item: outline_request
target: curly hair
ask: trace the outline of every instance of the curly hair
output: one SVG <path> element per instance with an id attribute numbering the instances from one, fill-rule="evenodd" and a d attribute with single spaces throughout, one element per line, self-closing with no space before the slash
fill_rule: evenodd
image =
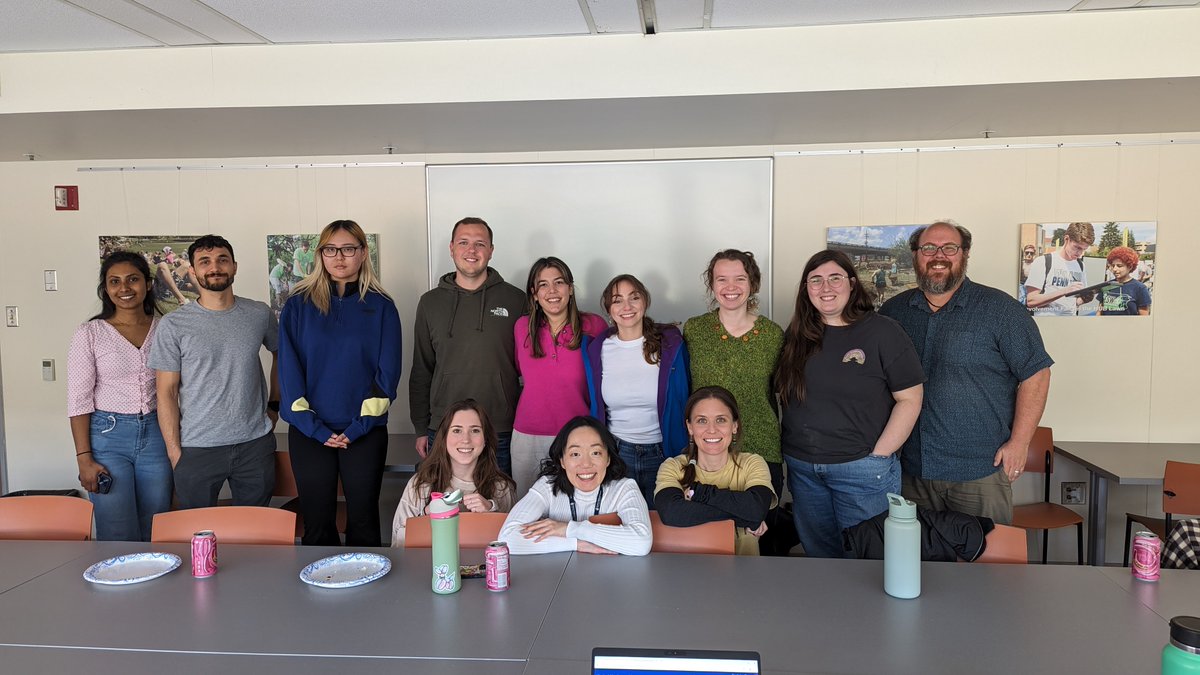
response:
<path id="1" fill-rule="evenodd" d="M 1121 262 L 1131 271 L 1137 267 L 1139 262 L 1139 255 L 1134 249 L 1124 246 L 1119 246 L 1111 250 L 1107 257 L 1107 261 L 1110 265 L 1114 262 Z"/>
<path id="2" fill-rule="evenodd" d="M 750 287 L 750 297 L 747 302 L 747 307 L 752 311 L 758 308 L 758 301 L 757 294 L 761 287 L 761 272 L 752 252 L 735 249 L 726 249 L 716 253 L 711 259 L 703 276 L 710 311 L 718 307 L 713 289 L 714 277 L 714 270 L 716 263 L 723 260 L 739 262 L 743 265 Z"/>

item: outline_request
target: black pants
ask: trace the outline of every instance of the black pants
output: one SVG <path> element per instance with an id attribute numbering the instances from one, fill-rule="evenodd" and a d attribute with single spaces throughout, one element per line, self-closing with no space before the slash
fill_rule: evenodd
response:
<path id="1" fill-rule="evenodd" d="M 378 427 L 351 443 L 347 449 L 330 448 L 290 427 L 289 432 L 290 459 L 297 485 L 304 528 L 302 543 L 306 545 L 341 545 L 336 521 L 338 480 L 340 476 L 346 503 L 346 546 L 382 546 L 379 512 L 379 501 L 388 440 L 387 428 Z"/>

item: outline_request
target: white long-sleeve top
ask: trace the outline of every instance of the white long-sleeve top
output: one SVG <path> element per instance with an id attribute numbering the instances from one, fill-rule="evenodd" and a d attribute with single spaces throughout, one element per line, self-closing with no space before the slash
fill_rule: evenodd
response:
<path id="1" fill-rule="evenodd" d="M 500 532 L 499 538 L 508 544 L 510 552 L 514 554 L 534 554 L 576 550 L 580 539 L 621 554 L 642 556 L 650 551 L 652 538 L 647 505 L 635 481 L 627 478 L 605 484 L 599 514 L 617 513 L 622 522 L 619 526 L 589 523 L 586 519 L 596 514 L 596 499 L 600 489 L 589 492 L 575 491 L 574 496 L 578 521 L 572 521 L 569 497 L 563 493 L 553 495 L 549 479 L 541 478 L 511 510 Z M 523 537 L 521 527 L 545 518 L 568 523 L 565 537 L 551 536 L 539 542 Z"/>

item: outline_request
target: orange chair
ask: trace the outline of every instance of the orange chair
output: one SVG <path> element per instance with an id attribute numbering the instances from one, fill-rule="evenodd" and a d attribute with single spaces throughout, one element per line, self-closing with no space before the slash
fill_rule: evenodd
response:
<path id="1" fill-rule="evenodd" d="M 688 527 L 677 527 L 665 525 L 656 511 L 651 511 L 649 515 L 653 540 L 650 552 L 701 554 L 735 555 L 735 527 L 732 520 L 721 520 Z M 597 524 L 610 525 L 620 525 L 622 521 L 617 513 L 590 516 L 589 521 Z"/>
<path id="2" fill-rule="evenodd" d="M 1126 513 L 1126 521 L 1123 566 L 1129 567 L 1132 530 L 1132 523 L 1136 522 L 1148 529 L 1164 541 L 1171 527 L 1172 514 L 1200 515 L 1200 464 L 1171 461 L 1167 461 L 1164 473 L 1162 507 L 1164 518 L 1158 518 L 1138 514 Z"/>
<path id="3" fill-rule="evenodd" d="M 1052 429 L 1038 426 L 1031 442 L 1024 469 L 1024 473 L 1044 473 L 1044 502 L 1025 505 L 1016 505 L 1013 509 L 1013 526 L 1027 530 L 1042 530 L 1042 563 L 1047 564 L 1048 535 L 1049 530 L 1075 525 L 1077 532 L 1077 552 L 1078 564 L 1084 564 L 1083 527 L 1084 518 L 1069 508 L 1050 502 L 1050 480 L 1053 470 L 1054 447 Z"/>
<path id="4" fill-rule="evenodd" d="M 15 540 L 90 540 L 92 531 L 93 506 L 90 501 L 76 497 L 40 495 L 0 497 L 0 539 Z"/>
<path id="5" fill-rule="evenodd" d="M 996 524 L 994 528 L 986 537 L 986 546 L 984 552 L 975 562 L 984 563 L 1019 564 L 1027 564 L 1028 558 L 1026 532 L 1022 528 L 1000 524 Z"/>
<path id="6" fill-rule="evenodd" d="M 487 512 L 483 513 L 465 512 L 459 514 L 459 542 L 461 548 L 480 549 L 497 540 L 501 528 L 508 514 L 503 512 Z M 430 516 L 425 516 L 407 518 L 405 526 L 405 548 L 428 548 L 432 547 Z"/>
<path id="7" fill-rule="evenodd" d="M 289 511 L 265 507 L 235 506 L 218 506 L 159 513 L 153 517 L 151 541 L 156 543 L 171 542 L 190 542 L 195 531 L 212 530 L 220 543 L 246 544 L 295 545 L 295 514 Z"/>

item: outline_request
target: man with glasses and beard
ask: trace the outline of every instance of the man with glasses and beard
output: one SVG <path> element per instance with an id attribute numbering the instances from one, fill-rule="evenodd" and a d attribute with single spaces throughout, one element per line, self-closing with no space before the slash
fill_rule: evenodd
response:
<path id="1" fill-rule="evenodd" d="M 1030 441 L 1042 415 L 1048 391 L 1052 361 L 1045 349 L 1038 328 L 1023 306 L 1004 292 L 972 282 L 966 276 L 972 238 L 969 230 L 950 221 L 940 221 L 914 231 L 909 241 L 919 286 L 887 300 L 880 312 L 898 321 L 913 341 L 927 377 L 920 418 L 901 451 L 903 495 L 925 508 L 965 512 L 1008 524 L 1012 521 L 1011 481 L 1018 477 L 1024 467 Z"/>
<path id="2" fill-rule="evenodd" d="M 156 370 L 159 423 L 174 471 L 174 485 L 179 508 L 215 507 L 222 485 L 228 480 L 234 505 L 267 506 L 273 490 L 275 441 L 273 431 L 278 416 L 279 400 L 275 355 L 278 343 L 278 324 L 267 304 L 234 295 L 232 287 L 237 268 L 232 247 L 223 237 L 208 234 L 196 240 L 188 249 L 188 258 L 192 263 L 190 274 L 197 287 L 199 298 L 162 318 L 150 350 L 149 366 Z M 269 393 L 258 353 L 263 346 L 272 354 L 271 379 Z"/>

